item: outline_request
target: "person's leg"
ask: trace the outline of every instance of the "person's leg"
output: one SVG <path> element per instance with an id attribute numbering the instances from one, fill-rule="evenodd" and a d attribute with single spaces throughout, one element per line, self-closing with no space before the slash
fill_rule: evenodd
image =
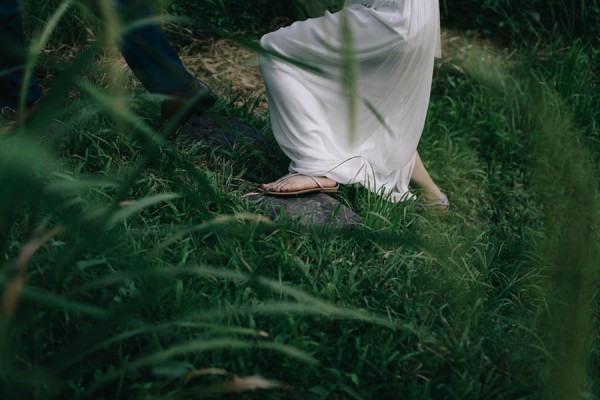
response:
<path id="1" fill-rule="evenodd" d="M 272 57 L 260 56 L 260 67 L 268 92 L 270 117 L 275 133 L 288 132 L 287 136 L 279 135 L 275 137 L 285 153 L 296 159 L 300 158 L 305 163 L 317 165 L 318 161 L 313 159 L 313 155 L 318 154 L 325 158 L 327 156 L 319 147 L 321 143 L 315 135 L 319 135 L 319 129 L 326 129 L 325 125 L 311 128 L 311 122 L 302 116 L 308 110 L 313 110 L 316 115 L 324 113 L 317 105 L 318 101 L 298 79 L 282 61 Z M 260 189 L 271 192 L 288 193 L 320 188 L 332 188 L 337 186 L 337 182 L 320 174 L 313 174 L 307 175 L 297 174 L 272 182 L 260 185 Z M 302 130 L 302 135 L 299 131 L 297 136 L 302 137 L 302 142 L 294 139 L 295 129 Z M 321 118 L 315 117 L 314 123 L 320 125 L 318 121 L 324 119 L 324 114 Z M 263 40 L 263 48 L 266 42 Z"/>
<path id="2" fill-rule="evenodd" d="M 169 42 L 158 23 L 150 22 L 123 34 L 119 43 L 121 52 L 133 73 L 149 92 L 171 96 L 161 104 L 161 122 L 155 129 L 164 136 L 172 137 L 193 113 L 202 113 L 214 105 L 218 97 L 202 82 L 189 73 L 174 49 Z M 126 27 L 130 24 L 145 19 L 151 19 L 153 15 L 147 0 L 114 0 L 117 11 Z"/>
<path id="3" fill-rule="evenodd" d="M 425 167 L 417 151 L 416 155 L 414 167 L 411 179 L 411 185 L 417 189 L 421 190 L 421 196 L 426 203 L 434 203 L 446 200 L 445 195 L 435 183 L 432 179 Z"/>
<path id="4" fill-rule="evenodd" d="M 186 69 L 181 60 L 169 42 L 161 28 L 156 22 L 150 22 L 125 33 L 121 38 L 120 49 L 131 70 L 149 92 L 177 96 L 187 96 L 194 90 L 193 86 L 195 79 Z M 147 1 L 133 0 L 115 0 L 118 13 L 122 18 L 125 25 L 144 19 L 151 19 L 153 15 Z"/>
<path id="5" fill-rule="evenodd" d="M 12 109 L 11 114 L 19 105 L 21 90 L 24 81 L 23 77 L 26 51 L 20 8 L 17 0 L 0 0 L 0 40 L 2 44 L 0 47 L 0 107 L 3 108 L 2 115 L 4 115 L 8 108 Z M 41 95 L 41 90 L 35 78 L 31 76 L 26 93 L 25 106 L 31 106 Z"/>
<path id="6" fill-rule="evenodd" d="M 296 160 L 301 159 L 304 164 L 318 164 L 321 160 L 315 159 L 315 154 L 322 159 L 328 156 L 321 149 L 320 132 L 328 127 L 320 122 L 326 118 L 324 110 L 319 107 L 319 101 L 301 80 L 301 76 L 295 75 L 296 70 L 286 62 L 275 57 L 262 54 L 259 59 L 260 69 L 268 92 L 269 106 L 271 121 L 276 138 L 283 151 L 291 158 Z M 261 184 L 260 189 L 270 192 L 287 193 L 320 188 L 332 188 L 336 186 L 337 182 L 320 174 L 309 174 L 304 169 L 302 174 L 294 174 L 272 182 Z M 273 51 L 268 35 L 262 38 L 260 46 L 269 51 Z M 305 113 L 311 113 L 314 117 L 312 121 L 305 117 Z"/>

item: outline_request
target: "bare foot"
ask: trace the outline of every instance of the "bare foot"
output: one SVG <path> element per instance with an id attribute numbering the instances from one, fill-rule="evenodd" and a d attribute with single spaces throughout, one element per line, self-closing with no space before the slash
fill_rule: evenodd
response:
<path id="1" fill-rule="evenodd" d="M 315 177 L 304 175 L 294 175 L 280 181 L 277 181 L 261 185 L 260 188 L 266 191 L 283 193 L 303 191 L 307 190 L 320 188 L 325 189 L 334 188 L 337 186 L 337 182 L 323 176 Z"/>

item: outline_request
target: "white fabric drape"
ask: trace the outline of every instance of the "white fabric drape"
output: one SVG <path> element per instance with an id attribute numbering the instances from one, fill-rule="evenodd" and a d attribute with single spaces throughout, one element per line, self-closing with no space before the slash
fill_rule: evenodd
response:
<path id="1" fill-rule="evenodd" d="M 261 55 L 260 64 L 268 94 L 271 123 L 274 135 L 285 154 L 291 159 L 290 171 L 316 176 L 326 176 L 342 184 L 360 183 L 378 194 L 390 194 L 394 202 L 409 197 L 408 185 L 414 164 L 416 148 L 424 126 L 430 95 L 434 58 L 441 55 L 438 0 L 347 0 L 344 8 L 338 12 L 296 23 L 263 36 L 260 43 L 266 53 Z"/>

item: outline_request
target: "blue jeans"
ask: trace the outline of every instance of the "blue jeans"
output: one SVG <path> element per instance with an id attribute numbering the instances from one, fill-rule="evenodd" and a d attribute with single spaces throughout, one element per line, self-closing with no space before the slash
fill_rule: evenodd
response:
<path id="1" fill-rule="evenodd" d="M 0 106 L 18 107 L 20 94 L 23 78 L 25 58 L 25 47 L 22 22 L 19 7 L 17 0 L 0 0 L 0 43 L 3 43 L 0 47 Z M 26 95 L 26 102 L 28 106 L 41 96 L 41 90 L 36 80 L 34 78 L 30 80 Z"/>
<path id="2" fill-rule="evenodd" d="M 126 61 L 134 74 L 149 92 L 176 96 L 189 94 L 192 89 L 193 76 L 187 71 L 159 25 L 155 23 L 146 24 L 123 35 L 120 41 L 120 49 Z M 17 0 L 0 0 L 0 69 L 0 106 L 16 107 L 19 103 L 20 92 L 23 81 L 25 58 L 25 44 L 21 17 L 19 5 Z M 122 18 L 124 25 L 138 19 L 153 17 L 147 1 L 125 0 L 115 0 L 115 6 L 118 13 Z M 37 81 L 33 78 L 28 85 L 26 96 L 26 104 L 30 105 L 41 96 L 41 90 Z"/>

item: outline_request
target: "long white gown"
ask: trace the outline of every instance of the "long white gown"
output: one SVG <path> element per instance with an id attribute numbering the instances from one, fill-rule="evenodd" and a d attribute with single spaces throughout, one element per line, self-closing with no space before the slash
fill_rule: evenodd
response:
<path id="1" fill-rule="evenodd" d="M 263 36 L 260 43 L 265 52 L 260 57 L 260 67 L 267 88 L 271 123 L 274 135 L 285 154 L 291 159 L 290 171 L 313 176 L 325 176 L 342 184 L 359 183 L 393 201 L 401 201 L 411 197 L 408 186 L 414 165 L 416 149 L 425 123 L 431 87 L 434 58 L 441 55 L 438 0 L 346 0 L 344 8 L 338 12 L 296 23 Z"/>

